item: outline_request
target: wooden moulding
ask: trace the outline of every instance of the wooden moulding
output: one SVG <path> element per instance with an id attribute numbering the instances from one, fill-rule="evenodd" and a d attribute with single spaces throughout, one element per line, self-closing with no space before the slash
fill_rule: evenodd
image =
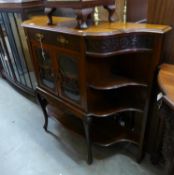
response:
<path id="1" fill-rule="evenodd" d="M 77 22 L 77 28 L 84 29 L 88 28 L 90 24 L 92 24 L 93 23 L 92 18 L 92 14 L 94 11 L 94 7 L 97 6 L 103 6 L 108 12 L 108 21 L 111 22 L 115 21 L 114 15 L 115 9 L 115 1 L 113 0 L 75 0 L 73 1 L 63 0 L 61 1 L 45 1 L 45 7 L 47 7 L 45 11 L 45 12 L 48 17 L 48 25 L 53 25 L 53 23 L 52 16 L 57 7 L 58 8 L 70 8 L 75 9 L 75 12 L 77 16 L 76 18 Z"/>

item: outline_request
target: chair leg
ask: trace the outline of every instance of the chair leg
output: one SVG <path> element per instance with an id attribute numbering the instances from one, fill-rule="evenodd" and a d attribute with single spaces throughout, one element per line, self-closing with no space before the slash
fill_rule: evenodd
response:
<path id="1" fill-rule="evenodd" d="M 92 164 L 93 161 L 92 148 L 91 133 L 91 126 L 92 118 L 90 117 L 85 117 L 85 120 L 84 118 L 83 122 L 85 133 L 87 145 L 88 156 L 87 161 L 88 164 Z"/>
<path id="2" fill-rule="evenodd" d="M 46 111 L 46 109 L 47 101 L 44 99 L 42 99 L 39 93 L 36 93 L 36 96 L 40 105 L 43 112 L 45 121 L 44 124 L 43 128 L 44 128 L 47 133 L 48 121 L 48 115 Z"/>

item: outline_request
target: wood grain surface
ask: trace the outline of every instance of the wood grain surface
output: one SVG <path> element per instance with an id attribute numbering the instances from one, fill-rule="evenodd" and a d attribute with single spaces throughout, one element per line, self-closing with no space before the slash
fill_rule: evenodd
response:
<path id="1" fill-rule="evenodd" d="M 86 36 L 91 36 L 96 35 L 100 36 L 100 35 L 104 36 L 108 35 L 107 36 L 115 34 L 127 33 L 132 32 L 146 32 L 157 33 L 162 34 L 170 30 L 172 28 L 166 25 L 156 25 L 146 24 L 130 23 L 116 22 L 110 23 L 106 22 L 102 22 L 96 25 L 94 25 L 84 30 L 80 30 L 76 28 L 76 20 L 73 18 L 66 18 L 54 17 L 53 19 L 54 25 L 47 25 L 47 19 L 46 15 L 41 17 L 34 17 L 31 19 L 24 22 L 23 25 L 24 27 L 41 29 L 60 32 L 65 33 L 69 33 L 77 35 Z"/>
<path id="2" fill-rule="evenodd" d="M 162 91 L 165 95 L 166 97 L 173 105 L 174 107 L 174 65 L 167 64 L 163 64 L 161 67 L 158 78 L 158 82 L 160 87 Z"/>

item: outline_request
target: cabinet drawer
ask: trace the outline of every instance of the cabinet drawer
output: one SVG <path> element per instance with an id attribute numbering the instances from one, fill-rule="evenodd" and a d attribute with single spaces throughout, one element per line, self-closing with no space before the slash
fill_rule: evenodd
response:
<path id="1" fill-rule="evenodd" d="M 113 37 L 114 36 L 102 37 L 87 37 L 86 40 L 87 54 L 95 56 L 105 56 L 118 54 L 127 52 L 142 51 L 152 51 L 153 46 L 154 42 L 154 38 L 152 34 L 135 34 L 128 34 L 130 33 L 122 35 L 121 34 Z"/>
<path id="2" fill-rule="evenodd" d="M 60 47 L 61 48 L 63 48 L 73 50 L 79 52 L 81 51 L 81 41 L 79 36 L 75 36 L 61 33 L 46 31 L 35 29 L 28 29 L 28 34 L 30 39 L 38 42 L 42 41 L 43 44 L 48 44 Z"/>

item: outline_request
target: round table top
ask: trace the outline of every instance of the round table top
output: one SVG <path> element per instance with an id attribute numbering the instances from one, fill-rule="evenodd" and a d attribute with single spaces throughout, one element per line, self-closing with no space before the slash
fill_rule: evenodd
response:
<path id="1" fill-rule="evenodd" d="M 168 64 L 163 64 L 160 68 L 160 70 L 158 76 L 158 83 L 160 88 L 164 95 L 164 99 L 167 104 L 174 109 L 174 65 Z"/>

